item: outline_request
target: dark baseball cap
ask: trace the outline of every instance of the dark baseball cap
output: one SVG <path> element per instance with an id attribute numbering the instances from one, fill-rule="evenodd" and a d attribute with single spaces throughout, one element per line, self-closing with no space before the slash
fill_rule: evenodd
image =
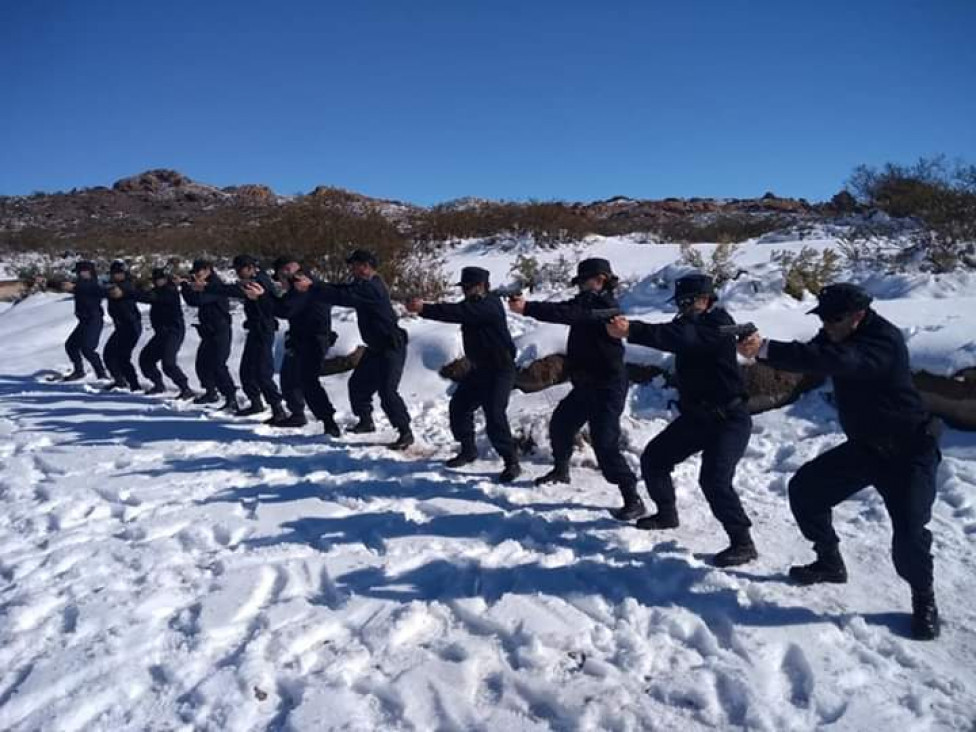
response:
<path id="1" fill-rule="evenodd" d="M 874 299 L 860 287 L 850 283 L 837 283 L 823 288 L 818 295 L 818 305 L 807 313 L 829 318 L 843 316 L 858 311 L 867 309 Z"/>
<path id="2" fill-rule="evenodd" d="M 356 249 L 347 257 L 346 264 L 360 263 L 364 263 L 368 264 L 375 269 L 378 267 L 378 260 L 374 253 L 363 249 Z"/>
<path id="3" fill-rule="evenodd" d="M 456 285 L 462 287 L 478 284 L 483 284 L 488 285 L 490 277 L 490 273 L 485 269 L 477 267 L 463 267 L 460 280 Z"/>
<path id="4" fill-rule="evenodd" d="M 205 269 L 213 269 L 213 264 L 210 260 L 202 259 L 197 259 L 193 261 L 191 268 L 191 273 L 197 273 Z"/>
<path id="5" fill-rule="evenodd" d="M 234 257 L 232 265 L 235 270 L 239 270 L 245 267 L 252 266 L 257 267 L 258 263 L 256 259 L 252 256 L 244 254 L 241 254 Z"/>
<path id="6" fill-rule="evenodd" d="M 689 274 L 678 279 L 675 283 L 675 289 L 674 294 L 669 301 L 674 302 L 686 298 L 704 295 L 714 296 L 715 292 L 713 279 L 709 276 L 704 274 Z"/>
<path id="7" fill-rule="evenodd" d="M 614 275 L 609 261 L 603 258 L 589 258 L 581 261 L 577 267 L 577 274 L 571 281 L 571 285 L 576 285 L 588 279 L 602 274 L 610 278 L 614 277 Z"/>

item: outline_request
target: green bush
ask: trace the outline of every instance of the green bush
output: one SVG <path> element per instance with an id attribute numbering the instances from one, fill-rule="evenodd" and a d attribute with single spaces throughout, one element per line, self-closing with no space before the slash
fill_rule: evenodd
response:
<path id="1" fill-rule="evenodd" d="M 827 285 L 833 282 L 839 274 L 841 257 L 834 249 L 826 249 L 819 253 L 815 248 L 805 246 L 798 252 L 787 250 L 776 250 L 771 253 L 770 261 L 779 265 L 784 277 L 784 292 L 799 301 L 806 291 L 816 295 Z"/>

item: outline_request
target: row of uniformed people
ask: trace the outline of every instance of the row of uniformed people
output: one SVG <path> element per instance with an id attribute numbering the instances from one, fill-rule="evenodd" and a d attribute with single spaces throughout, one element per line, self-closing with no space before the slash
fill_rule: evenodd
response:
<path id="1" fill-rule="evenodd" d="M 810 343 L 778 343 L 754 335 L 740 342 L 722 330 L 735 322 L 718 303 L 711 278 L 699 274 L 678 279 L 673 299 L 679 314 L 667 323 L 644 323 L 621 316 L 615 294 L 618 281 L 607 260 L 595 258 L 582 261 L 572 282 L 580 293 L 566 302 L 530 302 L 519 295 L 509 298 L 509 309 L 524 316 L 570 326 L 566 354 L 571 390 L 552 413 L 549 430 L 554 466 L 535 483 L 569 483 L 571 450 L 577 433 L 587 424 L 602 476 L 620 490 L 623 503 L 612 515 L 646 530 L 670 530 L 680 526 L 672 470 L 692 455 L 702 453 L 699 483 L 712 512 L 729 537 L 729 545 L 712 558 L 716 566 L 736 566 L 758 557 L 750 531 L 751 523 L 734 488 L 734 475 L 750 439 L 752 423 L 737 355 L 763 359 L 781 369 L 833 376 L 841 422 L 849 441 L 802 467 L 790 484 L 790 505 L 804 536 L 814 543 L 816 562 L 791 568 L 790 576 L 799 583 L 846 582 L 847 576 L 830 519 L 831 507 L 871 483 L 881 492 L 893 523 L 892 551 L 896 569 L 912 588 L 914 635 L 932 638 L 940 632 L 934 592 L 929 522 L 939 459 L 937 432 L 911 381 L 906 346 L 899 331 L 870 308 L 871 298 L 853 284 L 825 287 L 814 311 L 822 320 L 823 330 Z M 239 283 L 223 284 L 207 262 L 195 262 L 191 279 L 181 284 L 185 301 L 200 308 L 201 347 L 196 370 L 207 392 L 197 401 L 212 401 L 216 389 L 236 403 L 226 363 L 230 340 L 229 297 L 245 300 L 247 339 L 241 362 L 241 383 L 251 403 L 240 413 L 259 413 L 267 400 L 278 424 L 294 424 L 304 398 L 329 434 L 339 434 L 333 408 L 318 378 L 322 360 L 331 343 L 331 306 L 354 307 L 366 352 L 349 381 L 349 401 L 358 421 L 352 432 L 373 432 L 372 398 L 375 394 L 399 436 L 391 447 L 402 449 L 413 443 L 409 414 L 398 391 L 408 343 L 371 253 L 357 250 L 348 260 L 353 278 L 342 284 L 312 281 L 295 261 L 278 261 L 276 283 L 248 256 L 234 258 Z M 472 366 L 450 397 L 450 426 L 460 450 L 446 465 L 455 468 L 476 460 L 474 413 L 483 409 L 488 439 L 505 464 L 498 480 L 512 482 L 522 473 L 506 413 L 515 378 L 515 353 L 501 296 L 492 292 L 487 270 L 468 266 L 458 283 L 465 297 L 457 303 L 407 302 L 407 310 L 421 317 L 461 325 L 464 352 Z M 623 341 L 674 354 L 680 413 L 642 452 L 641 473 L 657 512 L 647 516 L 634 473 L 622 454 L 620 420 L 628 390 Z M 121 335 L 112 343 L 110 363 L 117 383 L 134 384 L 125 352 L 138 338 L 134 301 L 148 301 L 160 316 L 151 319 L 158 342 L 140 365 L 151 379 L 153 361 L 162 359 L 164 371 L 186 392 L 185 378 L 174 363 L 183 327 L 167 329 L 176 287 L 164 277 L 155 278 L 155 294 L 135 295 L 115 270 L 109 310 Z M 86 281 L 83 268 L 75 292 L 79 326 L 67 348 L 79 373 L 81 350 L 99 371 L 93 314 L 102 295 Z M 279 316 L 290 323 L 282 381 L 292 409 L 291 422 L 282 407 L 283 398 L 273 380 L 273 339 Z"/>

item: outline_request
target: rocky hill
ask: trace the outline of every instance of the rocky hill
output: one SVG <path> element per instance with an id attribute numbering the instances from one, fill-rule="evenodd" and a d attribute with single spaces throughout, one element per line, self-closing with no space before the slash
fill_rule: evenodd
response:
<path id="1" fill-rule="evenodd" d="M 810 203 L 802 199 L 782 198 L 770 193 L 755 199 L 686 199 L 642 200 L 623 197 L 588 203 L 515 203 L 466 198 L 427 208 L 401 202 L 378 199 L 323 185 L 301 196 L 281 196 L 265 185 L 249 184 L 222 188 L 194 181 L 178 171 L 157 169 L 119 180 L 112 185 L 53 193 L 0 197 L 0 243 L 19 249 L 54 244 L 90 246 L 98 240 L 121 242 L 163 230 L 205 231 L 212 238 L 229 238 L 292 206 L 321 204 L 322 208 L 354 216 L 381 215 L 404 233 L 449 238 L 473 232 L 484 235 L 512 229 L 538 228 L 569 229 L 574 233 L 623 233 L 671 229 L 672 238 L 694 238 L 696 231 L 686 228 L 733 217 L 743 224 L 763 222 L 764 228 L 838 216 L 856 209 L 855 201 L 843 192 L 828 203 Z M 478 226 L 470 225 L 473 218 L 479 218 Z"/>

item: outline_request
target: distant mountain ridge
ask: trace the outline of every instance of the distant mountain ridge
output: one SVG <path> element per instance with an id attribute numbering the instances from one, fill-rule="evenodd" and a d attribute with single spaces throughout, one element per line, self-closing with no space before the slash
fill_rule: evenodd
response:
<path id="1" fill-rule="evenodd" d="M 245 184 L 223 188 L 195 181 L 176 170 L 154 169 L 116 181 L 111 187 L 100 186 L 53 193 L 39 193 L 23 196 L 0 196 L 0 236 L 6 244 L 35 237 L 61 239 L 134 236 L 158 229 L 202 227 L 210 231 L 254 225 L 285 206 L 322 201 L 354 213 L 376 213 L 396 224 L 399 230 L 409 234 L 418 219 L 429 216 L 503 210 L 511 214 L 540 204 L 497 201 L 468 197 L 428 207 L 372 197 L 334 187 L 320 186 L 304 195 L 284 196 L 261 184 Z M 645 200 L 619 196 L 596 202 L 550 202 L 543 205 L 615 232 L 654 230 L 666 222 L 686 219 L 703 220 L 725 216 L 781 219 L 787 223 L 835 216 L 854 211 L 858 206 L 848 194 L 841 193 L 828 203 L 811 203 L 803 199 L 783 198 L 767 192 L 763 197 L 750 199 L 669 198 L 661 200 Z"/>

